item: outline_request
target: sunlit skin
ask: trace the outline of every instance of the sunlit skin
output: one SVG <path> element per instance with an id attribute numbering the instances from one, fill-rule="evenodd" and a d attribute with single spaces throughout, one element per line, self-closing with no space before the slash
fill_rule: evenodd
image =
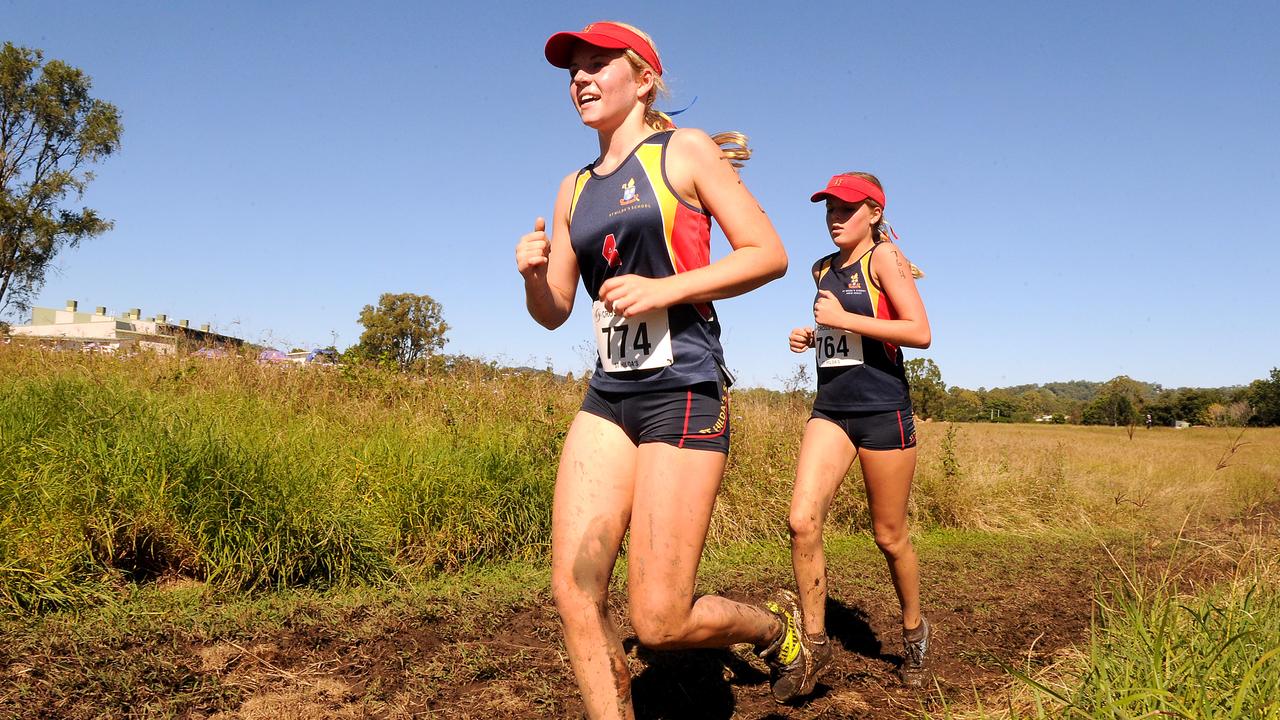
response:
<path id="1" fill-rule="evenodd" d="M 918 561 L 908 534 L 907 508 L 917 455 L 916 447 L 900 450 L 873 450 L 856 448 L 841 428 L 826 419 L 812 418 L 806 424 L 799 456 L 789 520 L 794 572 L 800 596 L 806 634 L 816 637 L 825 634 L 826 568 L 821 532 L 836 492 L 855 459 L 861 463 L 875 541 L 886 558 L 900 605 L 904 629 L 917 627 L 921 621 Z M 872 281 L 882 288 L 897 314 L 897 319 L 874 318 L 845 311 L 834 294 L 821 290 L 813 308 L 815 323 L 841 329 L 902 346 L 925 348 L 932 342 L 928 320 L 907 260 L 895 244 L 884 240 L 871 258 Z M 859 260 L 874 244 L 873 227 L 882 220 L 883 210 L 871 201 L 849 202 L 829 196 L 826 201 L 826 225 L 831 238 L 839 251 L 834 263 L 843 268 Z M 814 345 L 814 326 L 792 329 L 788 342 L 792 352 L 804 352 Z M 813 266 L 814 284 L 819 280 L 820 263 Z"/>
<path id="2" fill-rule="evenodd" d="M 630 531 L 627 581 L 631 623 L 641 644 L 654 648 L 724 647 L 736 643 L 766 644 L 780 631 L 776 617 L 762 609 L 710 595 L 694 597 L 697 569 L 726 459 L 721 453 L 656 443 L 633 445 L 620 427 L 595 415 L 579 412 L 567 433 L 558 471 L 552 513 L 552 593 L 564 627 L 566 646 L 589 718 L 631 718 L 630 675 L 616 626 L 607 609 L 608 584 L 625 534 Z M 770 222 L 713 141 L 700 130 L 682 129 L 674 133 L 667 148 L 667 178 L 674 191 L 694 206 L 706 208 L 720 223 L 733 251 L 711 265 L 662 279 L 625 275 L 611 277 L 600 287 L 599 298 L 608 308 L 627 317 L 681 303 L 709 301 L 738 295 L 784 274 L 787 256 Z M 595 170 L 604 175 L 616 169 L 653 130 L 644 124 L 644 99 L 654 84 L 651 70 L 636 71 L 620 52 L 579 44 L 572 55 L 569 73 L 570 98 L 583 123 L 598 133 L 600 155 Z M 568 230 L 568 212 L 577 172 L 564 177 L 557 196 L 549 238 L 543 218 L 517 242 L 516 266 L 524 278 L 529 315 L 549 329 L 563 324 L 570 314 L 580 278 Z"/>

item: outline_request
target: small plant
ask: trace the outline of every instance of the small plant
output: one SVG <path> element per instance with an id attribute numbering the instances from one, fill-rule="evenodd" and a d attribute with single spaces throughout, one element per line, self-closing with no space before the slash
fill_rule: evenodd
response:
<path id="1" fill-rule="evenodd" d="M 957 444 L 958 426 L 950 423 L 941 443 L 940 448 L 942 454 L 941 462 L 945 479 L 950 483 L 960 480 L 961 475 L 961 465 L 957 453 Z"/>
<path id="2" fill-rule="evenodd" d="M 1215 472 L 1231 466 L 1231 461 L 1236 453 L 1243 447 L 1251 443 L 1241 441 L 1245 431 L 1241 430 L 1231 441 L 1229 445 L 1219 460 L 1215 468 Z"/>

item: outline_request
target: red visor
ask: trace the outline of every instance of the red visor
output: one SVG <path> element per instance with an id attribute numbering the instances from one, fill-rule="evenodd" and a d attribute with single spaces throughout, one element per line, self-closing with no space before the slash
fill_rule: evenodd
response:
<path id="1" fill-rule="evenodd" d="M 832 177 L 825 188 L 811 196 L 811 202 L 821 202 L 827 197 L 833 197 L 850 203 L 854 203 L 869 199 L 879 204 L 883 210 L 886 206 L 886 202 L 883 190 L 867 179 L 858 176 L 848 175 L 837 175 Z"/>
<path id="2" fill-rule="evenodd" d="M 593 46 L 610 49 L 631 49 L 649 64 L 658 75 L 662 75 L 662 67 L 654 47 L 640 35 L 618 24 L 609 22 L 597 22 L 589 25 L 580 32 L 560 32 L 553 35 L 547 41 L 544 52 L 548 62 L 557 67 L 566 68 L 570 66 L 574 45 L 579 41 Z"/>

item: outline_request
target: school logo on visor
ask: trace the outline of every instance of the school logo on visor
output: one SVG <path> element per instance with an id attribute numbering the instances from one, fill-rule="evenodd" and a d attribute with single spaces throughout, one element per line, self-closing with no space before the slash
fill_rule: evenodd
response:
<path id="1" fill-rule="evenodd" d="M 623 193 L 622 197 L 618 203 L 622 206 L 626 206 L 639 201 L 639 197 L 635 187 L 635 178 L 630 178 L 627 182 L 622 185 Z"/>

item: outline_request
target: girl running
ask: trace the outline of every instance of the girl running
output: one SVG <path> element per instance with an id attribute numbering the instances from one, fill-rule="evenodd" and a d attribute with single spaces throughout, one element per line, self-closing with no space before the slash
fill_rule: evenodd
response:
<path id="1" fill-rule="evenodd" d="M 811 200 L 826 203 L 826 225 L 837 251 L 816 261 L 811 271 L 818 291 L 813 308 L 815 326 L 793 329 L 788 340 L 793 353 L 816 349 L 818 389 L 812 412 L 803 435 L 789 520 L 794 573 L 800 594 L 806 648 L 812 649 L 814 675 L 831 662 L 833 652 L 825 632 L 826 570 L 822 538 L 822 528 L 836 491 L 856 457 L 861 464 L 875 540 L 886 558 L 902 612 L 904 659 L 899 675 L 908 686 L 922 683 L 930 628 L 920 611 L 918 562 L 907 531 L 907 505 L 916 462 L 916 438 L 901 346 L 927 348 L 931 341 L 930 325 L 914 279 L 919 273 L 887 235 L 892 232 L 884 220 L 885 195 L 879 179 L 865 172 L 835 175 Z M 807 693 L 817 679 L 806 677 L 801 685 Z"/>
<path id="2" fill-rule="evenodd" d="M 549 238 L 542 218 L 519 240 L 515 254 L 531 317 L 550 330 L 569 317 L 580 277 L 590 298 L 598 358 L 583 405 L 568 431 L 557 475 L 552 518 L 552 593 L 564 627 L 566 646 L 589 718 L 633 718 L 627 659 L 606 603 L 609 580 L 625 534 L 630 530 L 627 572 L 631 622 L 640 643 L 652 648 L 718 647 L 751 642 L 776 669 L 775 683 L 798 675 L 805 663 L 794 594 L 784 593 L 761 609 L 715 596 L 694 596 L 695 577 L 727 455 L 729 434 L 728 383 L 713 301 L 743 293 L 785 274 L 788 259 L 768 218 L 740 180 L 731 161 L 750 157 L 742 135 L 714 139 L 696 129 L 679 129 L 652 105 L 663 89 L 661 61 L 649 36 L 629 25 L 599 21 L 578 32 L 555 33 L 547 42 L 544 55 L 554 66 L 567 69 L 569 96 L 583 123 L 598 132 L 599 157 L 564 178 L 557 195 Z M 708 261 L 711 218 L 719 220 L 733 251 L 713 264 Z M 738 145 L 723 152 L 719 141 Z"/>

